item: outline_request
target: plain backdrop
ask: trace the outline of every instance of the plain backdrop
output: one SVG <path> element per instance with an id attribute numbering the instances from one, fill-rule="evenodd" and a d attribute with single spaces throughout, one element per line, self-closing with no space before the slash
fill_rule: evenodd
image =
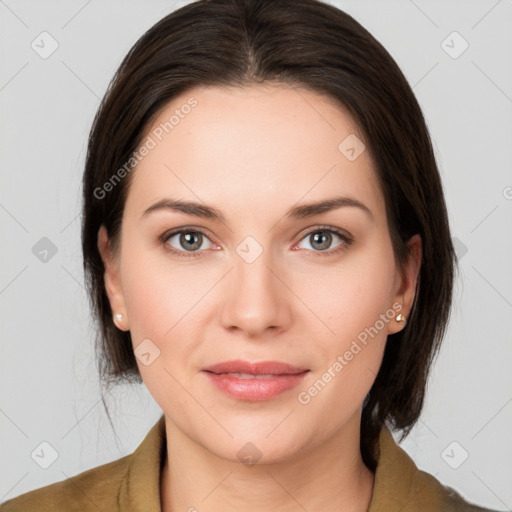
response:
<path id="1" fill-rule="evenodd" d="M 91 318 L 83 283 L 80 237 L 81 182 L 87 137 L 96 108 L 118 64 L 137 39 L 160 18 L 188 2 L 159 1 L 54 1 L 0 0 L 0 86 L 1 174 L 0 197 L 1 255 L 0 274 L 1 341 L 0 376 L 0 501 L 68 477 L 133 452 L 162 412 L 143 386 L 119 386 L 107 399 L 118 437 L 113 434 L 101 402 L 94 358 Z M 330 2 L 351 14 L 383 44 L 398 63 L 413 88 L 427 119 L 445 188 L 450 220 L 461 268 L 449 330 L 431 376 L 423 416 L 403 446 L 419 466 L 472 501 L 501 510 L 512 508 L 512 375 L 510 371 L 512 355 L 512 170 L 512 4 L 510 0 L 448 1 L 403 0 L 389 1 L 354 0 Z M 56 460 L 45 470 L 32 455 L 49 445 L 55 450 Z M 40 246 L 49 250 L 46 262 L 37 257 Z"/>

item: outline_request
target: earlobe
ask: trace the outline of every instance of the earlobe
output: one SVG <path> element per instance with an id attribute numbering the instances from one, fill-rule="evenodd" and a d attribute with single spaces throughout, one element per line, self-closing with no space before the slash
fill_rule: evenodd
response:
<path id="1" fill-rule="evenodd" d="M 120 280 L 119 269 L 114 255 L 111 250 L 107 230 L 103 224 L 98 231 L 98 242 L 97 240 L 98 249 L 102 259 L 104 267 L 104 284 L 111 308 L 114 323 L 120 330 L 128 330 L 127 325 L 127 317 L 123 293 Z"/>

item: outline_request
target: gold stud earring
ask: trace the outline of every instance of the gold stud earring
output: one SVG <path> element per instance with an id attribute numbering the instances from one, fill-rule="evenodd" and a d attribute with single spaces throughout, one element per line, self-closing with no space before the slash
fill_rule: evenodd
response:
<path id="1" fill-rule="evenodd" d="M 396 317 L 396 321 L 398 322 L 402 322 L 406 323 L 406 318 L 403 314 L 399 313 Z"/>

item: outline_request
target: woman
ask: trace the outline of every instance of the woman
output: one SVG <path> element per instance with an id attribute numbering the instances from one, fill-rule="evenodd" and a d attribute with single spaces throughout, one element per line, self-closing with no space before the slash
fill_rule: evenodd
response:
<path id="1" fill-rule="evenodd" d="M 440 177 L 421 110 L 406 80 L 389 54 L 362 26 L 344 12 L 315 0 L 207 0 L 192 3 L 168 15 L 142 36 L 123 61 L 99 109 L 91 131 L 83 183 L 83 256 L 90 296 L 100 328 L 100 372 L 105 384 L 126 380 L 143 382 L 164 413 L 134 454 L 7 501 L 0 510 L 116 510 L 209 511 L 250 510 L 441 511 L 484 511 L 418 468 L 392 438 L 391 430 L 407 435 L 421 413 L 430 364 L 440 345 L 449 316 L 455 261 Z"/>

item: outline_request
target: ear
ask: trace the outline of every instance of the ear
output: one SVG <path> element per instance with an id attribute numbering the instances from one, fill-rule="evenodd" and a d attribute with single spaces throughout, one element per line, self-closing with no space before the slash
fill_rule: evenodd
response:
<path id="1" fill-rule="evenodd" d="M 392 302 L 396 315 L 401 314 L 406 320 L 409 316 L 415 297 L 421 264 L 422 246 L 421 236 L 416 234 L 407 241 L 408 256 L 404 269 L 398 269 L 396 283 L 396 291 Z M 396 317 L 388 325 L 388 334 L 393 334 L 403 329 L 406 322 L 402 322 L 396 321 Z"/>
<path id="2" fill-rule="evenodd" d="M 119 329 L 124 331 L 128 330 L 128 321 L 124 297 L 121 285 L 118 263 L 111 249 L 107 231 L 104 225 L 99 228 L 97 244 L 99 252 L 101 256 L 105 270 L 104 275 L 104 285 L 110 304 L 113 316 L 113 322 Z M 122 318 L 116 318 L 117 314 L 122 314 Z"/>

